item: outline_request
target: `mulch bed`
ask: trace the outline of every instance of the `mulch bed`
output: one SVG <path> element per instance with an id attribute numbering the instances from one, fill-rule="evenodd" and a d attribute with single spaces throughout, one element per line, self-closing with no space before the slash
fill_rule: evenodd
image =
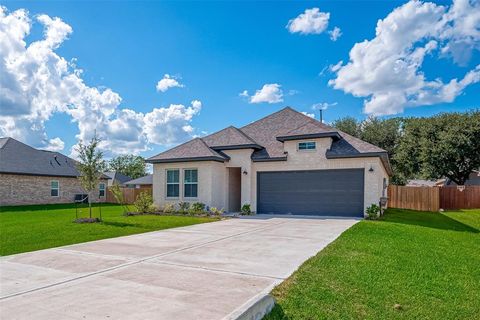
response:
<path id="1" fill-rule="evenodd" d="M 161 212 L 151 212 L 147 213 L 135 212 L 127 212 L 123 215 L 128 216 L 148 215 L 171 216 L 176 216 L 195 217 L 213 217 L 224 218 L 226 217 L 205 213 L 192 215 L 188 213 L 180 213 L 176 212 L 168 213 L 163 212 L 159 211 Z"/>

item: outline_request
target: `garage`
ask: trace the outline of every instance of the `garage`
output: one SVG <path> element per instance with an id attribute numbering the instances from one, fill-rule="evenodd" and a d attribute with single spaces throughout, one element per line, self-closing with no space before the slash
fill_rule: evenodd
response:
<path id="1" fill-rule="evenodd" d="M 364 194 L 364 169 L 336 169 L 332 170 L 314 170 L 257 172 L 257 213 L 264 214 L 284 214 L 330 216 L 363 216 Z"/>

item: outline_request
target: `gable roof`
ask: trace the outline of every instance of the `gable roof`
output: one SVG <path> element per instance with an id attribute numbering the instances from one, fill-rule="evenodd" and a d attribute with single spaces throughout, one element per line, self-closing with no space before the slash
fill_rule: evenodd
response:
<path id="1" fill-rule="evenodd" d="M 76 177 L 80 175 L 79 174 L 74 160 L 60 153 L 36 149 L 12 138 L 0 138 L 0 172 L 4 173 L 32 175 L 51 176 Z"/>
<path id="2" fill-rule="evenodd" d="M 194 139 L 189 141 L 178 146 L 168 150 L 146 160 L 149 162 L 155 163 L 168 162 L 199 161 L 205 160 L 218 161 L 222 162 L 229 159 L 227 156 L 216 151 L 210 148 L 203 140 L 199 138 Z"/>
<path id="3" fill-rule="evenodd" d="M 131 180 L 126 182 L 125 184 L 128 185 L 138 184 L 139 185 L 146 185 L 153 184 L 153 174 L 151 174 Z"/>
<path id="4" fill-rule="evenodd" d="M 225 161 L 229 159 L 221 150 L 244 148 L 251 148 L 255 150 L 252 155 L 252 161 L 265 161 L 286 160 L 287 156 L 284 151 L 283 141 L 324 137 L 331 137 L 333 141 L 331 147 L 327 152 L 327 158 L 372 157 L 380 157 L 388 171 L 391 172 L 387 152 L 378 147 L 354 137 L 305 115 L 289 107 L 281 110 L 240 128 L 231 126 L 205 137 L 192 140 L 148 159 L 147 162 L 178 162 L 192 160 L 210 160 Z"/>
<path id="5" fill-rule="evenodd" d="M 132 180 L 132 178 L 121 173 L 117 171 L 113 171 L 109 172 L 104 172 L 104 175 L 108 177 L 110 179 L 118 181 L 120 184 L 124 184 L 126 182 L 130 180 Z"/>

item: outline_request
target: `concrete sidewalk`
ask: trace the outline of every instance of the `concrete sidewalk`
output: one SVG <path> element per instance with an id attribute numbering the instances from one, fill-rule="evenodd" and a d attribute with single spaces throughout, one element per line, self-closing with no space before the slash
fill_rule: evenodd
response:
<path id="1" fill-rule="evenodd" d="M 263 292 L 267 292 L 296 270 L 304 261 L 315 254 L 359 220 L 352 219 L 304 219 L 270 217 L 263 219 L 234 219 L 136 235 L 103 240 L 4 257 L 0 261 L 0 319 L 221 319 L 237 313 L 247 303 Z"/>

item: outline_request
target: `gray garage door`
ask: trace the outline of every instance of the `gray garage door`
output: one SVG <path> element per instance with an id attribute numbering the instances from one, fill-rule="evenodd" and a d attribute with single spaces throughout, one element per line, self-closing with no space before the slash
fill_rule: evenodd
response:
<path id="1" fill-rule="evenodd" d="M 269 172 L 257 172 L 257 213 L 287 214 L 310 215 L 339 216 L 363 216 L 364 188 L 364 169 L 340 169 L 336 170 L 283 171 Z"/>

